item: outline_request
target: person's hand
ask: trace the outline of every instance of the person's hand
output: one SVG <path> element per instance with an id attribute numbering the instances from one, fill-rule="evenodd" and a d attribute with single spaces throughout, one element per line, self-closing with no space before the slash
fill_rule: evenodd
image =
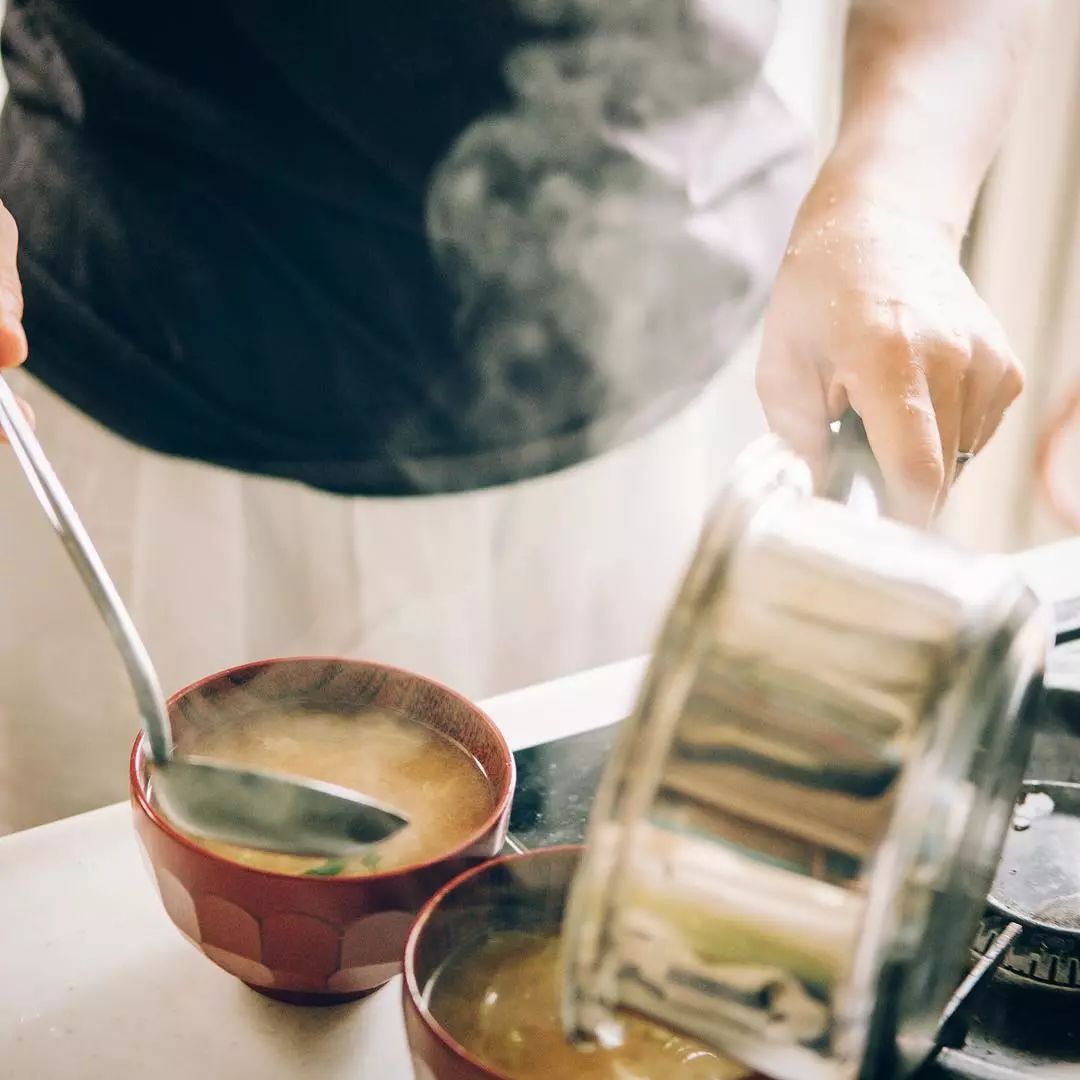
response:
<path id="1" fill-rule="evenodd" d="M 22 323 L 23 306 L 22 291 L 17 266 L 18 232 L 15 221 L 7 209 L 0 203 L 0 370 L 17 366 L 26 360 L 28 352 L 27 340 Z M 28 404 L 19 401 L 29 420 L 33 423 L 33 416 Z M 0 430 L 0 442 L 6 441 Z"/>
<path id="2" fill-rule="evenodd" d="M 1001 329 L 959 265 L 959 236 L 948 229 L 862 195 L 846 193 L 820 180 L 801 210 L 770 303 L 757 375 L 758 391 L 771 427 L 807 459 L 820 482 L 827 458 L 830 421 L 839 419 L 849 405 L 860 415 L 887 486 L 890 512 L 909 523 L 926 524 L 940 507 L 955 477 L 958 454 L 981 451 L 999 425 L 1006 409 L 1023 389 L 1023 375 Z"/>

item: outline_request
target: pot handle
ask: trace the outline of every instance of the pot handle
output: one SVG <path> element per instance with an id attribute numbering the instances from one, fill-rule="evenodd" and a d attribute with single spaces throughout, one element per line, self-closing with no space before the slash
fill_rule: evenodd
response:
<path id="1" fill-rule="evenodd" d="M 853 410 L 848 409 L 835 428 L 828 471 L 824 491 L 826 497 L 866 516 L 879 516 L 885 504 L 885 489 L 883 476 L 871 449 L 862 420 Z"/>

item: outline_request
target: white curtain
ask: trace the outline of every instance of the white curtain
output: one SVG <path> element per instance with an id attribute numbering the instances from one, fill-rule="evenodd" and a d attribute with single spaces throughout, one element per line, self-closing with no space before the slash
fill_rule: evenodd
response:
<path id="1" fill-rule="evenodd" d="M 1014 550 L 1065 537 L 1069 531 L 1051 515 L 1036 481 L 1035 454 L 1040 434 L 1070 388 L 1080 379 L 1080 4 L 1075 0 L 1053 0 L 1009 135 L 985 189 L 974 228 L 969 270 L 978 288 L 1002 322 L 1028 373 L 1027 390 L 986 452 L 972 465 L 954 494 L 944 525 L 949 536 L 980 550 Z M 1080 448 L 1074 439 L 1068 467 L 1072 488 L 1080 495 Z"/>

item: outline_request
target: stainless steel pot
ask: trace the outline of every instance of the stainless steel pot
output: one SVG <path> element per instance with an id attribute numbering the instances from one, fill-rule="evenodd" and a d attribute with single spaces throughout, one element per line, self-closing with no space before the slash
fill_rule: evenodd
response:
<path id="1" fill-rule="evenodd" d="M 744 454 L 712 515 L 662 635 L 637 706 L 602 782 L 565 927 L 567 1028 L 578 1038 L 617 1041 L 620 1009 L 636 1010 L 711 1043 L 777 1080 L 850 1080 L 909 1074 L 929 1055 L 942 1009 L 959 980 L 998 860 L 1028 754 L 1049 634 L 1034 597 L 1004 558 L 975 556 L 908 528 L 813 495 L 809 471 L 795 455 L 770 437 Z M 873 506 L 873 490 L 858 467 L 848 473 L 845 495 Z"/>

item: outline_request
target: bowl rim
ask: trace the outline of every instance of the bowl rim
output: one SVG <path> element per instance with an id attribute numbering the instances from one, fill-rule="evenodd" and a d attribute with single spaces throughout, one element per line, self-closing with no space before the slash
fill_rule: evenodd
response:
<path id="1" fill-rule="evenodd" d="M 147 796 L 147 786 L 139 775 L 145 732 L 140 730 L 135 737 L 129 757 L 129 788 L 137 809 L 159 830 L 181 845 L 216 864 L 262 877 L 321 886 L 345 886 L 360 883 L 386 881 L 405 876 L 466 855 L 467 851 L 508 816 L 516 786 L 516 760 L 501 730 L 487 712 L 465 696 L 437 681 L 407 669 L 375 661 L 331 656 L 304 655 L 289 657 L 275 657 L 238 664 L 204 676 L 171 694 L 166 701 L 167 708 L 206 685 L 252 668 L 295 663 L 339 663 L 349 666 L 375 668 L 420 681 L 463 704 L 486 724 L 494 736 L 498 747 L 508 765 L 502 785 L 496 795 L 492 812 L 463 842 L 449 851 L 429 859 L 385 871 L 331 876 L 294 874 L 248 866 L 211 851 L 181 832 L 164 816 L 158 813 Z"/>
<path id="2" fill-rule="evenodd" d="M 560 844 L 505 854 L 485 861 L 460 873 L 431 896 L 420 909 L 408 933 L 403 954 L 402 968 L 404 993 L 417 1013 L 445 1049 L 495 1080 L 514 1080 L 511 1076 L 478 1058 L 458 1042 L 435 1018 L 424 1002 L 422 993 L 417 983 L 415 968 L 415 956 L 420 938 L 431 917 L 447 895 L 474 877 L 501 865 L 548 856 L 574 853 L 580 857 L 585 848 L 585 844 Z"/>

